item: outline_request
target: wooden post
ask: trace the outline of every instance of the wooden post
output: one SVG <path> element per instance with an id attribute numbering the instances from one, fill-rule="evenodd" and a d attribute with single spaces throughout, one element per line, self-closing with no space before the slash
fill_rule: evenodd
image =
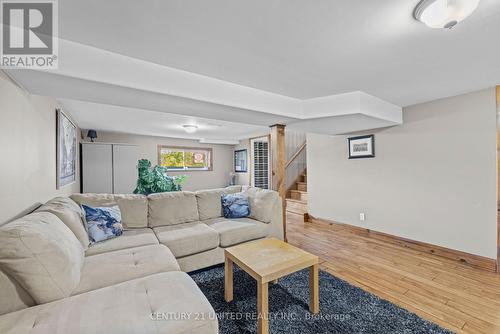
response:
<path id="1" fill-rule="evenodd" d="M 286 196 L 286 171 L 285 166 L 286 162 L 285 141 L 285 125 L 277 124 L 272 126 L 271 125 L 270 146 L 272 168 L 271 179 L 272 189 L 278 192 L 281 198 L 282 204 L 284 239 L 286 242 L 286 204 L 285 200 Z"/>

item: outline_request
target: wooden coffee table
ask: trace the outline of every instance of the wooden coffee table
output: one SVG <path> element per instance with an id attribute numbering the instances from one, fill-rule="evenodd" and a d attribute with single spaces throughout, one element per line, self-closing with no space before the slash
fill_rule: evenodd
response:
<path id="1" fill-rule="evenodd" d="M 268 333 L 268 283 L 273 281 L 276 282 L 280 278 L 292 273 L 306 268 L 310 268 L 309 277 L 309 308 L 310 312 L 315 314 L 319 312 L 318 264 L 318 257 L 275 238 L 268 238 L 230 247 L 225 249 L 225 299 L 227 303 L 233 300 L 233 262 L 254 278 L 257 282 L 258 334 L 264 334 Z"/>

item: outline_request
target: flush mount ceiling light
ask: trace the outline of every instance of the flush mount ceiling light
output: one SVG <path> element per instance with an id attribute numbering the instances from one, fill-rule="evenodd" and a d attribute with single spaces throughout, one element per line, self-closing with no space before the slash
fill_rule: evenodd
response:
<path id="1" fill-rule="evenodd" d="M 480 1 L 481 0 L 422 0 L 415 9 L 414 14 L 414 18 L 432 28 L 445 28 L 450 29 L 470 15 L 477 7 Z"/>
<path id="2" fill-rule="evenodd" d="M 197 131 L 198 127 L 197 125 L 182 125 L 182 126 L 187 133 L 193 133 Z"/>

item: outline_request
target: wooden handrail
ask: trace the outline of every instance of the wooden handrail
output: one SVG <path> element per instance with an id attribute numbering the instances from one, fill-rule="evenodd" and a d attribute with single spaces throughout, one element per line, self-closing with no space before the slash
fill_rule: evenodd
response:
<path id="1" fill-rule="evenodd" d="M 285 169 L 289 167 L 289 166 L 298 156 L 306 147 L 307 143 L 305 141 L 297 150 L 285 165 Z"/>

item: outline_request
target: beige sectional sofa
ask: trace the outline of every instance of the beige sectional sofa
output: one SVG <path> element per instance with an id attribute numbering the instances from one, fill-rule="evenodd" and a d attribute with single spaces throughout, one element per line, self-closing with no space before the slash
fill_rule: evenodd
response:
<path id="1" fill-rule="evenodd" d="M 218 323 L 213 308 L 191 278 L 185 273 L 224 262 L 223 249 L 236 244 L 270 236 L 283 239 L 281 200 L 276 192 L 254 188 L 243 189 L 249 196 L 251 217 L 229 220 L 222 217 L 221 198 L 222 193 L 234 193 L 242 191 L 240 185 L 226 188 L 191 192 L 160 193 L 148 196 L 136 195 L 75 194 L 67 198 L 54 198 L 29 215 L 0 226 L 0 333 L 218 333 Z M 81 203 L 93 206 L 119 206 L 125 231 L 122 236 L 91 245 L 82 220 Z"/>

